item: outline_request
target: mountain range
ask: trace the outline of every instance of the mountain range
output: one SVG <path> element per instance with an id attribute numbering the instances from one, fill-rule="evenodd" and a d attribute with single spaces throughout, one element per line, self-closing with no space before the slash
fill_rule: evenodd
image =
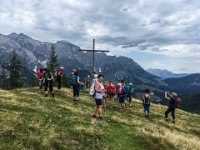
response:
<path id="1" fill-rule="evenodd" d="M 32 83 L 33 71 L 46 66 L 50 56 L 51 48 L 52 44 L 54 44 L 59 63 L 59 64 L 65 68 L 65 74 L 67 75 L 71 72 L 72 68 L 80 68 L 80 75 L 82 79 L 86 77 L 90 72 L 92 68 L 92 53 L 79 51 L 82 48 L 67 41 L 57 41 L 56 43 L 44 42 L 39 41 L 32 38 L 22 33 L 18 34 L 13 33 L 6 35 L 0 34 L 0 72 L 2 69 L 2 64 L 6 65 L 5 64 L 9 65 L 10 55 L 13 50 L 15 50 L 23 66 L 24 74 L 24 80 L 28 87 Z M 172 74 L 164 77 L 158 76 L 157 77 L 155 73 L 151 74 L 152 72 L 148 70 L 148 72 L 143 69 L 140 65 L 136 63 L 133 59 L 121 56 L 111 56 L 104 53 L 97 53 L 95 56 L 95 67 L 101 69 L 107 80 L 112 80 L 116 82 L 123 79 L 126 83 L 132 82 L 136 89 L 136 96 L 139 97 L 143 93 L 145 88 L 149 88 L 154 91 L 155 95 L 155 100 L 159 98 L 163 99 L 164 91 L 173 91 L 177 92 L 181 95 L 189 94 L 194 93 L 200 93 L 200 75 L 198 74 L 190 75 L 182 77 L 177 78 L 177 75 L 175 78 L 165 79 L 167 77 L 172 77 Z M 7 70 L 8 74 L 10 72 Z M 3 69 L 7 69 L 6 67 Z"/>
<path id="2" fill-rule="evenodd" d="M 174 73 L 168 70 L 164 69 L 147 69 L 146 71 L 150 73 L 163 79 L 172 78 L 178 78 L 185 77 L 189 75 L 191 74 L 185 74 L 187 73 L 183 74 L 185 73 L 180 74 Z"/>
<path id="3" fill-rule="evenodd" d="M 54 44 L 58 58 L 59 64 L 65 67 L 65 74 L 69 74 L 74 67 L 79 68 L 84 72 L 84 76 L 90 73 L 91 68 L 92 64 L 92 53 L 77 51 L 81 49 L 80 47 L 66 41 L 58 41 L 55 43 L 43 42 L 33 39 L 22 33 L 19 34 L 13 33 L 8 35 L 0 35 L 0 52 L 1 50 L 0 56 L 1 62 L 5 63 L 9 63 L 10 54 L 14 49 L 19 57 L 24 67 L 26 68 L 27 72 L 32 72 L 35 68 L 45 67 L 48 60 L 50 56 L 51 45 Z M 167 86 L 160 78 L 153 75 L 145 71 L 141 66 L 136 63 L 133 59 L 121 56 L 120 57 L 114 56 L 110 56 L 104 53 L 97 53 L 95 56 L 95 68 L 101 68 L 102 72 L 105 76 L 107 80 L 111 80 L 118 81 L 122 79 L 128 82 L 132 82 L 141 92 L 144 87 L 150 87 L 156 89 L 160 92 L 160 88 L 164 90 Z"/>

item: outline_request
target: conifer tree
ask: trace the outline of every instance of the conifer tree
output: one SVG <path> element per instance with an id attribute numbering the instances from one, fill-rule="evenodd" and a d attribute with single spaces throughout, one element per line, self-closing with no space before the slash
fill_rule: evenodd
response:
<path id="1" fill-rule="evenodd" d="M 22 79 L 22 66 L 20 61 L 17 57 L 16 51 L 14 49 L 11 55 L 10 64 L 10 88 L 13 88 L 11 89 L 15 88 L 22 87 L 23 84 Z"/>
<path id="2" fill-rule="evenodd" d="M 52 72 L 56 72 L 54 71 L 58 70 L 59 66 L 57 57 L 56 53 L 55 46 L 53 43 L 51 47 L 50 61 L 48 65 L 48 66 Z"/>

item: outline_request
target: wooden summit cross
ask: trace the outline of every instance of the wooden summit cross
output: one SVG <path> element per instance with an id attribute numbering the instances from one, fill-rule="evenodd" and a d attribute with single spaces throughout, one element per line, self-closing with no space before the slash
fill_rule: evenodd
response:
<path id="1" fill-rule="evenodd" d="M 104 52 L 102 53 L 110 52 L 107 50 L 95 50 L 95 39 L 93 39 L 93 49 L 92 50 L 86 49 L 81 49 L 78 51 L 83 51 L 92 52 L 93 53 L 92 62 L 93 72 L 95 72 L 95 53 L 100 52 Z"/>

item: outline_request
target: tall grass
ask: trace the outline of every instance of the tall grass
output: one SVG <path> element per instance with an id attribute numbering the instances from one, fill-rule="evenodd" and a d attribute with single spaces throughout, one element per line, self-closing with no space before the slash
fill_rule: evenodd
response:
<path id="1" fill-rule="evenodd" d="M 167 108 L 165 106 L 157 105 L 152 105 L 152 112 L 150 120 L 144 118 L 142 105 L 140 101 L 136 100 L 133 107 L 124 112 L 120 112 L 118 103 L 116 101 L 113 105 L 117 108 L 104 110 L 104 121 L 96 121 L 91 118 L 91 115 L 94 104 L 94 100 L 89 97 L 86 93 L 81 93 L 81 100 L 79 105 L 74 105 L 69 89 L 63 89 L 60 91 L 55 91 L 56 95 L 54 99 L 50 97 L 44 99 L 44 92 L 36 88 L 27 88 L 25 89 L 18 89 L 10 91 L 0 91 L 0 149 L 15 149 L 13 150 L 32 149 L 40 150 L 49 149 L 79 149 L 83 150 L 100 149 L 132 150 L 136 149 L 141 150 L 166 149 L 198 150 L 200 146 L 200 116 L 195 114 L 188 113 L 180 110 L 176 111 L 177 120 L 175 125 L 164 121 L 164 112 Z"/>

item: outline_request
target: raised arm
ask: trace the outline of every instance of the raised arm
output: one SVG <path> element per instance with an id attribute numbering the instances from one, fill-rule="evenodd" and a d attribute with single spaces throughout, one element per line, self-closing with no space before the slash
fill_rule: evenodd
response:
<path id="1" fill-rule="evenodd" d="M 165 92 L 165 97 L 167 100 L 171 100 L 170 99 L 167 94 L 167 92 Z"/>
<path id="2" fill-rule="evenodd" d="M 151 91 L 149 95 L 152 96 L 155 94 Z"/>

